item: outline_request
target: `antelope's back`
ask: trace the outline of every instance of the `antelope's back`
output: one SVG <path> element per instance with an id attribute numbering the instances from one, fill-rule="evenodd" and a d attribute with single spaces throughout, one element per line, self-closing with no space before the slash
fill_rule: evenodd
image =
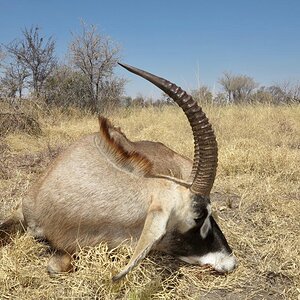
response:
<path id="1" fill-rule="evenodd" d="M 179 179 L 188 180 L 192 170 L 192 160 L 184 156 L 177 153 L 163 144 L 163 143 L 144 140 L 140 141 L 133 141 L 129 140 L 126 136 L 120 129 L 115 127 L 111 125 L 109 129 L 109 133 L 114 140 L 118 143 L 128 152 L 136 151 L 140 153 L 146 157 L 151 161 L 152 165 L 152 174 L 158 174 L 165 175 L 174 177 Z"/>

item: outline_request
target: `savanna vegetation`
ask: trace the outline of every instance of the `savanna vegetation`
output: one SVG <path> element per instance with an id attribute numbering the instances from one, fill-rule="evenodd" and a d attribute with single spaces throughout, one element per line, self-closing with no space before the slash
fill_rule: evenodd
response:
<path id="1" fill-rule="evenodd" d="M 45 267 L 51 254 L 47 246 L 35 241 L 27 234 L 12 237 L 12 243 L 0 249 L 0 289 L 1 299 L 185 299 L 291 299 L 297 299 L 299 292 L 299 266 L 300 262 L 299 235 L 300 193 L 299 189 L 300 141 L 300 107 L 296 105 L 286 106 L 259 105 L 204 106 L 215 129 L 219 145 L 219 164 L 217 177 L 212 193 L 213 207 L 219 223 L 240 262 L 238 268 L 231 274 L 219 275 L 206 268 L 188 265 L 166 255 L 154 253 L 147 258 L 121 282 L 112 283 L 111 278 L 127 261 L 132 249 L 121 245 L 118 249 L 107 249 L 105 244 L 89 249 L 82 249 L 76 262 L 77 272 L 50 278 Z M 39 130 L 29 123 L 1 133 L 1 157 L 0 174 L 1 204 L 0 217 L 8 215 L 27 191 L 29 187 L 58 154 L 72 142 L 81 136 L 98 130 L 96 116 L 81 110 L 70 109 L 66 111 L 59 108 L 49 110 L 45 107 L 27 104 L 20 108 L 27 115 L 31 115 L 39 125 Z M 106 115 L 133 140 L 147 139 L 161 141 L 180 153 L 192 157 L 193 149 L 192 137 L 188 123 L 177 106 L 120 109 Z M 2 105 L 1 110 L 9 112 L 9 107 Z"/>
<path id="2" fill-rule="evenodd" d="M 37 26 L 22 29 L 21 36 L 7 44 L 0 44 L 0 101 L 7 101 L 14 103 L 19 99 L 34 98 L 45 103 L 49 106 L 70 107 L 76 107 L 94 112 L 102 112 L 120 106 L 127 107 L 136 106 L 140 107 L 173 104 L 167 96 L 163 94 L 158 99 L 146 98 L 142 95 L 132 97 L 124 95 L 124 88 L 126 80 L 115 75 L 114 71 L 118 61 L 121 57 L 120 45 L 107 36 L 103 34 L 93 25 L 88 25 L 81 21 L 81 31 L 72 33 L 68 49 L 63 62 L 59 60 L 55 52 L 56 43 L 54 38 L 44 36 L 41 29 Z M 250 76 L 243 74 L 235 74 L 225 71 L 218 80 L 220 87 L 218 91 L 212 91 L 208 86 L 200 85 L 190 91 L 196 100 L 203 104 L 235 104 L 246 103 L 291 104 L 300 102 L 300 82 L 288 80 L 267 86 L 263 86 Z"/>

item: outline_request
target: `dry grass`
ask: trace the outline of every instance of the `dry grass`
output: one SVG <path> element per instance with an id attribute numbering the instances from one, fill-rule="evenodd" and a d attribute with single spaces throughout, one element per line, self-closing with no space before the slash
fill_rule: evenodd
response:
<path id="1" fill-rule="evenodd" d="M 209 107 L 204 108 L 214 126 L 219 144 L 219 165 L 217 178 L 213 190 L 212 201 L 220 224 L 239 261 L 239 266 L 233 273 L 221 276 L 208 269 L 184 264 L 169 256 L 154 253 L 146 259 L 120 283 L 112 284 L 111 278 L 128 260 L 132 249 L 121 245 L 118 249 L 108 250 L 105 245 L 83 250 L 79 255 L 80 259 L 75 262 L 78 271 L 72 274 L 62 275 L 52 278 L 47 275 L 45 266 L 51 254 L 47 247 L 35 241 L 28 235 L 14 237 L 11 244 L 0 249 L 0 299 L 203 299 L 298 299 L 300 290 L 300 226 L 299 222 L 300 208 L 300 106 L 279 107 L 265 106 L 231 106 L 229 107 Z M 58 111 L 50 113 L 36 107 L 35 112 L 43 133 L 39 138 L 20 133 L 9 134 L 0 141 L 0 188 L 1 192 L 0 205 L 0 217 L 6 215 L 20 201 L 30 185 L 59 151 L 80 136 L 98 130 L 96 118 L 85 114 L 79 114 L 75 111 L 63 114 Z M 141 139 L 159 140 L 181 153 L 192 157 L 192 137 L 186 119 L 176 106 L 163 109 L 140 109 L 119 111 L 108 116 L 115 124 L 120 126 L 129 137 L 136 140 Z"/>

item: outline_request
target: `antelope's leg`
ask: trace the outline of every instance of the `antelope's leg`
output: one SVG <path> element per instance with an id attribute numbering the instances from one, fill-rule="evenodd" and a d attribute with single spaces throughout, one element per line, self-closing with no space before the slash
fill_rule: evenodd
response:
<path id="1" fill-rule="evenodd" d="M 166 228 L 169 217 L 171 212 L 172 206 L 164 208 L 159 204 L 153 202 L 150 207 L 145 221 L 144 227 L 136 247 L 132 257 L 129 262 L 125 267 L 120 273 L 113 277 L 113 281 L 117 281 L 123 277 L 139 263 L 150 251 L 159 240 L 163 237 L 166 232 Z"/>

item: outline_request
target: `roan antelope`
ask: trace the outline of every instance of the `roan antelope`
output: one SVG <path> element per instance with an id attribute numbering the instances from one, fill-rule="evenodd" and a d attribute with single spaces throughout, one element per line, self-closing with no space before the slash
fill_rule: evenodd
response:
<path id="1" fill-rule="evenodd" d="M 189 263 L 202 265 L 209 264 L 219 272 L 230 272 L 236 267 L 236 260 L 224 236 L 211 214 L 210 193 L 215 177 L 217 165 L 217 142 L 210 123 L 200 107 L 187 93 L 173 83 L 149 73 L 127 65 L 119 65 L 151 82 L 167 94 L 182 108 L 188 119 L 193 131 L 195 148 L 193 162 L 159 143 L 147 142 L 130 142 L 120 130 L 113 127 L 107 119 L 99 117 L 100 132 L 84 137 L 72 145 L 59 156 L 32 188 L 15 213 L 0 225 L 0 239 L 4 240 L 20 224 L 34 236 L 48 241 L 53 248 L 57 250 L 55 255 L 49 260 L 48 271 L 54 273 L 72 270 L 71 257 L 81 247 L 96 245 L 101 242 L 107 242 L 110 247 L 115 247 L 125 240 L 133 240 L 136 244 L 134 253 L 126 266 L 113 280 L 121 279 L 153 249 L 171 254 Z"/>

